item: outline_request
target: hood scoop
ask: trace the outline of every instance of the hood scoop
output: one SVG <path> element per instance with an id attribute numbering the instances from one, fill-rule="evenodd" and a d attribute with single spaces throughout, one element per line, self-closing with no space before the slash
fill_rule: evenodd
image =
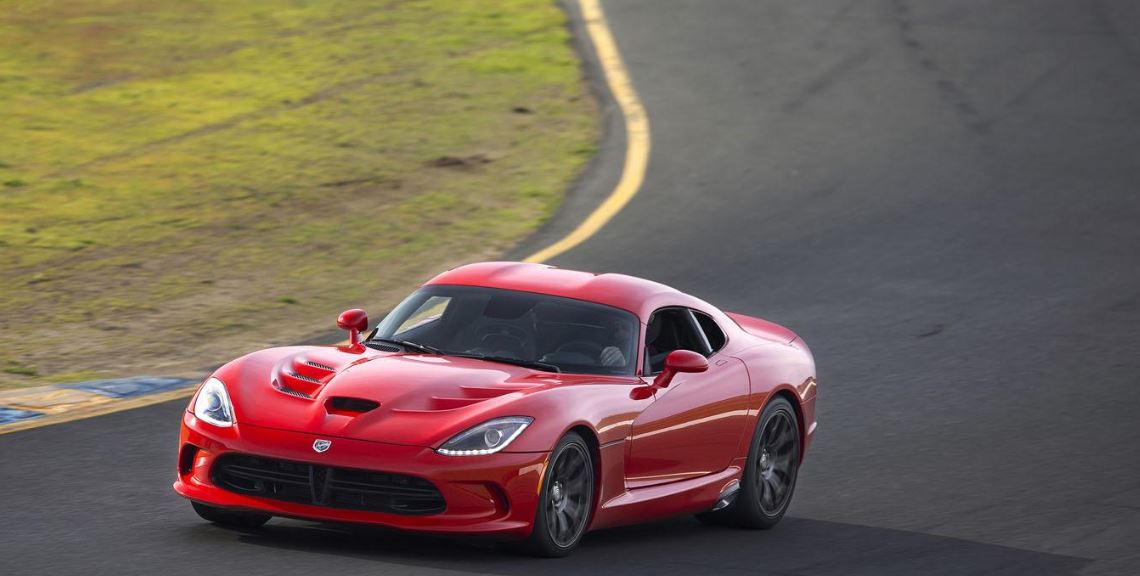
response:
<path id="1" fill-rule="evenodd" d="M 360 414 L 365 413 L 380 407 L 380 403 L 376 401 L 362 398 L 347 397 L 341 396 L 335 396 L 328 399 L 325 403 L 326 411 L 332 414 L 337 414 L 353 416 Z"/>

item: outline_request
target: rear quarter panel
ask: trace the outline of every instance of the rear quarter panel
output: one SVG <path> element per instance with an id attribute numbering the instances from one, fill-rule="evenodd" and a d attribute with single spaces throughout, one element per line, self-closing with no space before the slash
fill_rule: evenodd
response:
<path id="1" fill-rule="evenodd" d="M 750 383 L 749 416 L 749 430 L 754 430 L 759 415 L 768 402 L 777 394 L 784 393 L 794 399 L 793 404 L 797 409 L 803 442 L 801 457 L 805 454 L 812 440 L 816 426 L 815 408 L 817 389 L 815 362 L 809 348 L 795 333 L 774 323 L 737 314 L 730 314 L 730 318 L 735 321 L 739 330 L 731 354 L 743 361 L 747 369 Z M 742 440 L 741 454 L 746 456 L 751 438 L 751 433 Z"/>

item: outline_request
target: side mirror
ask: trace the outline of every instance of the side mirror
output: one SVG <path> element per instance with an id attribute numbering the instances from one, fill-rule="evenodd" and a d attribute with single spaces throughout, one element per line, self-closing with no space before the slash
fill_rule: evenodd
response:
<path id="1" fill-rule="evenodd" d="M 679 349 L 671 352 L 666 356 L 664 368 L 653 381 L 654 388 L 666 388 L 677 373 L 697 373 L 706 371 L 708 367 L 708 360 L 702 355 L 692 351 Z"/>
<path id="2" fill-rule="evenodd" d="M 359 334 L 367 329 L 368 319 L 366 312 L 361 309 L 350 309 L 340 314 L 337 320 L 338 327 L 349 332 L 349 341 L 350 345 L 355 346 L 359 344 Z"/>

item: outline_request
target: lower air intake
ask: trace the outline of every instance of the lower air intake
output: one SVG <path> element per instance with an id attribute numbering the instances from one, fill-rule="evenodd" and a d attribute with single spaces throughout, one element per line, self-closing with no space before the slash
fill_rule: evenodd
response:
<path id="1" fill-rule="evenodd" d="M 219 487 L 235 493 L 311 505 L 408 515 L 436 514 L 444 510 L 445 502 L 439 490 L 428 480 L 412 476 L 347 468 L 329 467 L 241 454 L 226 454 L 218 458 L 212 469 L 212 480 Z"/>

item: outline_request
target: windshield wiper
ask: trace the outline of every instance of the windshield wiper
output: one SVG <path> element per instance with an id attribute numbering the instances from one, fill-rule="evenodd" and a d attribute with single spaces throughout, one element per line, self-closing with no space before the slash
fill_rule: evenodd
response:
<path id="1" fill-rule="evenodd" d="M 378 337 L 374 337 L 366 342 L 366 345 L 376 342 L 400 346 L 406 349 L 409 349 L 428 354 L 440 354 L 443 352 L 439 349 L 434 347 L 405 340 Z"/>
<path id="2" fill-rule="evenodd" d="M 532 361 L 507 357 L 464 352 L 447 352 L 431 346 L 405 340 L 380 337 L 375 337 L 364 343 L 368 345 L 378 343 L 394 345 L 424 353 L 478 359 L 494 362 L 499 362 L 557 373 L 561 372 L 558 366 L 540 361 Z"/>
<path id="3" fill-rule="evenodd" d="M 550 372 L 560 373 L 561 371 L 558 366 L 548 363 L 500 356 L 488 355 L 476 353 L 463 352 L 461 353 L 446 353 L 446 355 L 458 357 L 479 359 L 494 362 L 498 362 L 542 370 Z"/>

